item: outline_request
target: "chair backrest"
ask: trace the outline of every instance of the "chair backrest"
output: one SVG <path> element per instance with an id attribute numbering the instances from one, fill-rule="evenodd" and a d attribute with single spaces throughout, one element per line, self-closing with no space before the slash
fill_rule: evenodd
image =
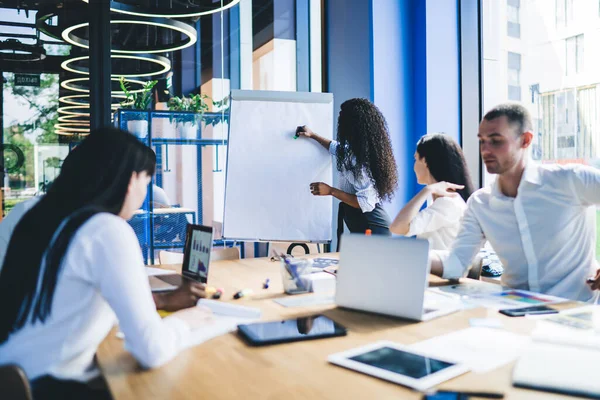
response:
<path id="1" fill-rule="evenodd" d="M 302 243 L 280 242 L 269 242 L 268 256 L 271 256 L 274 249 L 277 253 L 290 254 L 296 256 L 302 256 L 306 254 L 317 254 L 321 252 L 319 246 L 314 243 Z"/>
<path id="2" fill-rule="evenodd" d="M 184 256 L 183 253 L 174 252 L 162 250 L 160 251 L 159 252 L 159 263 L 162 264 L 182 264 Z"/>
<path id="3" fill-rule="evenodd" d="M 17 366 L 13 365 L 6 365 L 4 366 L 0 366 L 0 385 L 2 398 L 14 400 L 32 400 L 33 398 L 28 379 L 23 370 Z"/>
<path id="4" fill-rule="evenodd" d="M 226 260 L 236 260 L 240 259 L 240 250 L 236 247 L 232 247 L 230 248 L 213 248 L 211 255 L 211 261 Z"/>

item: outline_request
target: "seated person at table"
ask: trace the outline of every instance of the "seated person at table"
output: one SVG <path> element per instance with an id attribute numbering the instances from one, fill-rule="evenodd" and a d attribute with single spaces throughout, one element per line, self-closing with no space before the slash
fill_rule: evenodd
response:
<path id="1" fill-rule="evenodd" d="M 447 250 L 455 239 L 459 229 L 462 217 L 466 208 L 466 202 L 473 191 L 471 180 L 461 148 L 450 136 L 440 133 L 434 133 L 423 136 L 418 142 L 415 153 L 414 169 L 418 184 L 427 185 L 406 204 L 389 227 L 392 233 L 430 240 L 430 249 L 441 250 Z M 423 204 L 431 198 L 433 201 L 425 209 L 419 211 Z"/>
<path id="2" fill-rule="evenodd" d="M 502 277 L 502 284 L 512 288 L 528 290 L 575 300 L 588 301 L 594 296 L 585 280 L 597 270 L 595 209 L 600 202 L 600 170 L 584 165 L 538 165 L 529 160 L 528 151 L 534 136 L 531 116 L 525 107 L 516 103 L 506 103 L 495 107 L 486 114 L 480 124 L 478 134 L 481 154 L 488 173 L 498 175 L 494 184 L 475 192 L 469 199 L 460 230 L 450 251 L 433 251 L 430 256 L 432 273 L 452 280 L 465 275 L 467 268 L 485 240 L 489 241 L 501 260 L 505 271 Z M 594 288 L 600 283 L 597 278 Z"/>
<path id="3" fill-rule="evenodd" d="M 118 320 L 121 331 L 125 334 L 125 347 L 143 367 L 151 368 L 163 365 L 181 351 L 192 329 L 198 328 L 206 314 L 196 306 L 163 319 L 157 314 L 146 275 L 139 245 L 132 228 L 126 222 L 145 199 L 148 184 L 155 168 L 155 156 L 131 134 L 110 127 L 93 132 L 69 154 L 64 163 L 60 174 L 47 193 L 20 219 L 12 234 L 0 274 L 0 300 L 3 314 L 0 323 L 0 364 L 16 364 L 23 369 L 31 382 L 34 398 L 110 398 L 105 389 L 94 388 L 89 383 L 100 376 L 94 358 L 97 348 Z M 205 296 L 203 284 L 195 287 L 194 299 Z"/>
<path id="4" fill-rule="evenodd" d="M 202 292 L 202 287 L 198 284 L 187 280 L 185 284 L 176 290 L 165 293 L 152 293 L 157 309 L 168 311 L 175 311 L 196 305 L 199 296 Z M 2 268 L 3 262 L 10 239 L 17 224 L 26 212 L 30 210 L 42 197 L 41 196 L 29 199 L 15 205 L 5 218 L 0 223 L 0 272 Z M 146 148 L 151 158 L 155 157 L 154 153 L 150 148 Z M 186 220 L 183 224 L 184 228 L 187 224 Z M 181 237 L 185 237 L 184 233 Z"/>

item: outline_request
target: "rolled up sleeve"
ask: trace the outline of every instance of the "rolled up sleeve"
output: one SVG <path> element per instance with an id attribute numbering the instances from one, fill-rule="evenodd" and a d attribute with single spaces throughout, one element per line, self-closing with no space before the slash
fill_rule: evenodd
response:
<path id="1" fill-rule="evenodd" d="M 379 201 L 378 195 L 370 179 L 367 175 L 364 169 L 359 176 L 360 177 L 351 183 L 356 191 L 357 200 L 361 209 L 362 213 L 373 211 Z"/>
<path id="2" fill-rule="evenodd" d="M 329 148 L 329 153 L 333 156 L 337 155 L 336 154 L 339 143 L 339 142 L 338 142 L 334 140 L 333 139 L 330 143 Z"/>
<path id="3" fill-rule="evenodd" d="M 485 240 L 485 236 L 469 201 L 467 204 L 467 209 L 463 218 L 460 230 L 450 250 L 448 251 L 435 251 L 443 263 L 443 273 L 442 277 L 445 279 L 457 279 L 466 275 L 468 267 L 477 253 L 483 245 Z"/>

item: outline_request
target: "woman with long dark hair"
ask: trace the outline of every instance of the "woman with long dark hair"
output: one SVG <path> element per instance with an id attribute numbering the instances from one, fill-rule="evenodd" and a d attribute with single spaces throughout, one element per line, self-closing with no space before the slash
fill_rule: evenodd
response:
<path id="1" fill-rule="evenodd" d="M 462 150 L 458 144 L 450 137 L 442 133 L 433 133 L 424 136 L 418 141 L 415 155 L 414 170 L 419 184 L 426 185 L 399 213 L 391 224 L 390 229 L 393 233 L 409 236 L 415 236 L 429 240 L 431 248 L 437 250 L 444 250 L 449 248 L 458 233 L 462 217 L 466 208 L 466 201 L 473 192 L 473 188 Z M 419 211 L 423 204 L 429 199 L 433 201 L 425 210 Z"/>
<path id="2" fill-rule="evenodd" d="M 136 235 L 126 221 L 142 205 L 156 162 L 154 153 L 129 133 L 110 128 L 93 132 L 74 149 L 65 160 L 60 173 L 46 194 L 22 216 L 12 233 L 0 274 L 0 303 L 3 307 L 0 322 L 0 364 L 17 364 L 23 369 L 32 383 L 35 398 L 105 398 L 108 392 L 92 390 L 88 383 L 100 375 L 94 361 L 95 350 L 114 325 L 116 314 L 121 330 L 125 335 L 125 346 L 143 367 L 154 367 L 165 363 L 177 354 L 184 346 L 191 327 L 198 323 L 201 311 L 192 309 L 180 312 L 163 320 L 157 314 Z"/>
<path id="3" fill-rule="evenodd" d="M 323 182 L 310 183 L 311 194 L 319 196 L 331 195 L 341 201 L 338 216 L 338 238 L 343 230 L 344 221 L 351 232 L 363 233 L 369 228 L 373 234 L 390 235 L 389 226 L 391 220 L 380 204 L 391 199 L 397 186 L 397 170 L 386 121 L 379 109 L 367 99 L 356 98 L 343 102 L 338 118 L 337 141 L 323 138 L 305 126 L 298 127 L 296 132 L 300 136 L 314 139 L 332 154 L 336 159 L 340 188 L 334 188 Z"/>

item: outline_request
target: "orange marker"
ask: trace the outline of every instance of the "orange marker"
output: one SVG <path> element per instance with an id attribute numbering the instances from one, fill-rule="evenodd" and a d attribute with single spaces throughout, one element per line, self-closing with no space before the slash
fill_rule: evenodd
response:
<path id="1" fill-rule="evenodd" d="M 371 229 L 366 229 L 365 234 L 367 236 L 371 236 L 372 232 Z"/>

